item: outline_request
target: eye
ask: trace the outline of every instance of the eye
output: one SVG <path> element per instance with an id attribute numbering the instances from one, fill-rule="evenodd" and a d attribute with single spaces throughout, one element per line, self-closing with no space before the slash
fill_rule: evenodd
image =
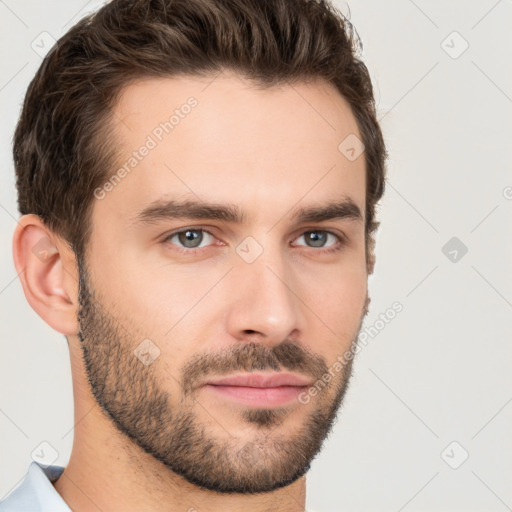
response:
<path id="1" fill-rule="evenodd" d="M 170 241 L 175 238 L 181 246 L 186 249 L 192 249 L 201 248 L 201 244 L 205 239 L 206 234 L 206 241 L 210 236 L 212 240 L 215 238 L 212 234 L 207 231 L 203 229 L 193 228 L 187 228 L 187 229 L 175 232 L 166 237 L 164 241 Z"/>
<path id="2" fill-rule="evenodd" d="M 202 228 L 186 228 L 169 234 L 163 241 L 175 245 L 184 252 L 191 252 L 195 249 L 201 249 L 207 247 L 215 238 L 210 232 Z M 306 244 L 295 244 L 318 249 L 323 249 L 323 252 L 329 252 L 339 250 L 343 244 L 344 240 L 342 236 L 326 230 L 309 230 L 300 235 L 299 238 L 304 237 Z M 330 237 L 333 241 L 330 245 L 326 245 Z M 201 244 L 207 242 L 203 245 Z"/>
<path id="3" fill-rule="evenodd" d="M 338 250 L 343 242 L 343 240 L 341 236 L 326 230 L 311 230 L 303 233 L 299 238 L 304 237 L 306 241 L 307 247 L 318 248 L 323 248 L 328 247 L 327 252 L 329 251 Z M 326 243 L 329 238 L 334 239 L 334 243 L 326 246 Z M 335 243 L 339 241 L 339 244 Z"/>

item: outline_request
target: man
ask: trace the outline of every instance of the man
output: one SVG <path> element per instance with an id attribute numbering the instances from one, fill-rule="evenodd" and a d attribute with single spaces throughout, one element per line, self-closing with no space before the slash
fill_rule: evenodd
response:
<path id="1" fill-rule="evenodd" d="M 114 0 L 78 23 L 52 48 L 29 87 L 13 142 L 21 218 L 13 236 L 14 260 L 28 302 L 49 325 L 67 337 L 72 367 L 75 423 L 73 449 L 67 467 L 33 462 L 23 483 L 0 504 L 0 510 L 155 511 L 302 511 L 305 507 L 305 475 L 330 431 L 348 386 L 358 334 L 369 303 L 367 280 L 374 267 L 375 206 L 384 192 L 386 150 L 376 118 L 372 86 L 366 67 L 358 59 L 350 26 L 330 4 L 305 0 Z"/>

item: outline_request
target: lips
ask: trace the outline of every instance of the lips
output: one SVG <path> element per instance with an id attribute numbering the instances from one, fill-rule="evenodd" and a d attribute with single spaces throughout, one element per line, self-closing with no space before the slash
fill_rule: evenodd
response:
<path id="1" fill-rule="evenodd" d="M 203 389 L 217 398 L 248 407 L 265 408 L 284 407 L 298 404 L 298 396 L 304 391 L 305 387 L 311 385 L 311 380 L 306 377 L 289 373 L 254 374 L 256 373 L 247 373 L 209 380 L 204 384 Z"/>

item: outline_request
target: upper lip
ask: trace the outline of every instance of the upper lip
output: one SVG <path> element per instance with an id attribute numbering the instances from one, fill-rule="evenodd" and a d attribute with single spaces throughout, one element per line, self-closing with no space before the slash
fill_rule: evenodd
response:
<path id="1" fill-rule="evenodd" d="M 250 387 L 266 388 L 282 386 L 296 386 L 300 387 L 309 386 L 312 380 L 304 376 L 288 373 L 278 373 L 266 374 L 246 373 L 214 379 L 209 379 L 205 384 L 214 385 L 239 386 Z"/>

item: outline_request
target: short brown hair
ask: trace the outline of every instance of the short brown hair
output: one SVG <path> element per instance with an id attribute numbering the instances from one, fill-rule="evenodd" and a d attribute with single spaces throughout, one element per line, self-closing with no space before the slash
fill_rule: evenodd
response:
<path id="1" fill-rule="evenodd" d="M 67 241 L 78 257 L 82 255 L 90 235 L 93 191 L 108 179 L 115 165 L 115 145 L 109 129 L 113 106 L 122 88 L 134 79 L 145 77 L 170 77 L 179 75 L 208 76 L 225 69 L 232 70 L 264 87 L 320 77 L 332 84 L 350 104 L 365 146 L 366 180 L 366 236 L 367 254 L 373 262 L 374 232 L 379 224 L 375 219 L 375 207 L 384 192 L 386 149 L 376 115 L 372 84 L 367 68 L 358 57 L 358 42 L 350 22 L 328 2 L 321 0 L 113 0 L 94 13 L 82 19 L 59 40 L 46 57 L 28 88 L 14 136 L 13 150 L 20 214 L 37 214 L 49 228 Z"/>

